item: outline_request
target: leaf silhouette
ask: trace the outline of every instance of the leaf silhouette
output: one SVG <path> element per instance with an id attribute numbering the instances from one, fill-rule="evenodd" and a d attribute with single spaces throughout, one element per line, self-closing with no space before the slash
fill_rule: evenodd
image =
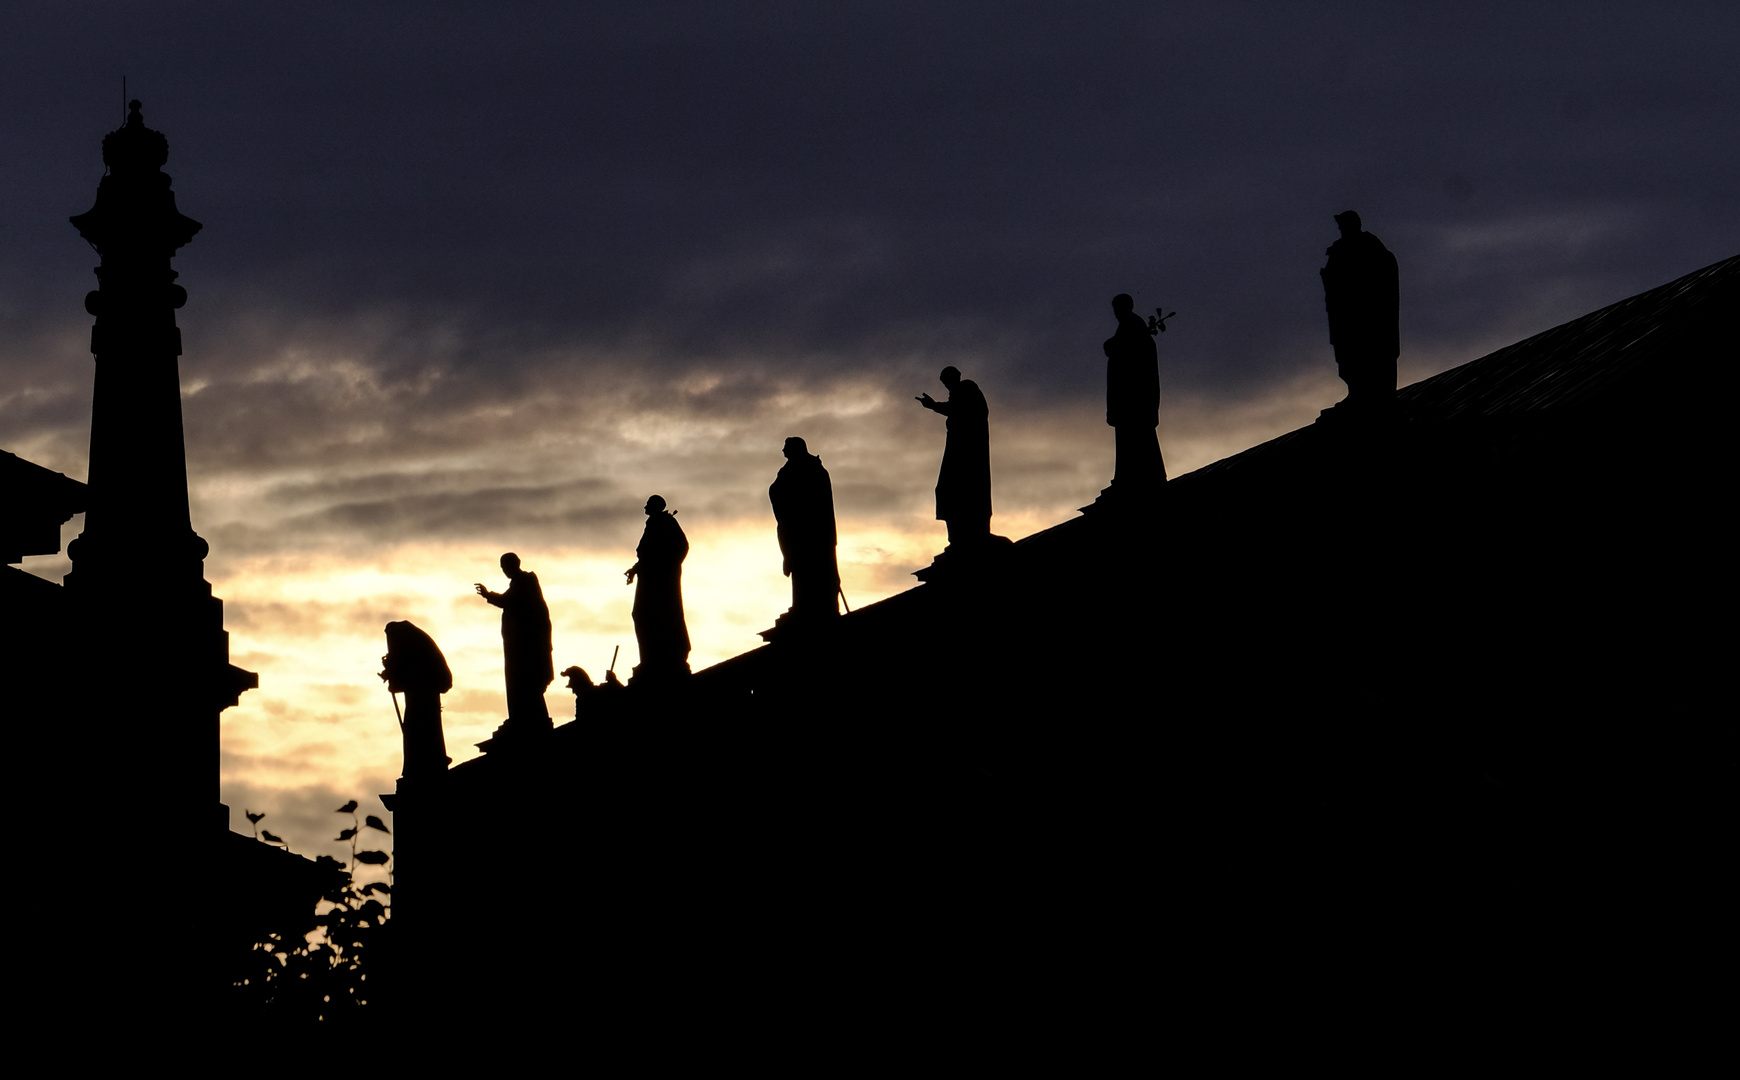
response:
<path id="1" fill-rule="evenodd" d="M 378 892 L 390 894 L 392 889 L 388 884 L 380 882 L 372 882 L 367 885 L 362 887 L 360 891 L 363 895 L 368 895 Z"/>
<path id="2" fill-rule="evenodd" d="M 275 844 L 281 844 L 285 843 L 282 839 L 268 830 L 261 830 L 261 837 L 267 842 Z"/>
<path id="3" fill-rule="evenodd" d="M 342 831 L 340 835 L 335 839 L 338 841 L 348 841 L 357 834 L 358 830 L 355 828 L 347 828 Z"/>
<path id="4" fill-rule="evenodd" d="M 379 851 L 368 850 L 356 852 L 355 858 L 357 862 L 372 865 L 384 865 L 389 859 L 389 854 Z"/>
<path id="5" fill-rule="evenodd" d="M 337 813 L 353 813 L 357 809 L 359 804 L 356 800 L 352 799 L 335 811 Z"/>
<path id="6" fill-rule="evenodd" d="M 265 812 L 259 813 L 255 813 L 251 811 L 245 811 L 245 815 L 251 824 L 256 824 L 266 816 Z"/>
<path id="7" fill-rule="evenodd" d="M 390 829 L 383 823 L 379 817 L 371 815 L 365 818 L 365 826 L 390 834 Z"/>

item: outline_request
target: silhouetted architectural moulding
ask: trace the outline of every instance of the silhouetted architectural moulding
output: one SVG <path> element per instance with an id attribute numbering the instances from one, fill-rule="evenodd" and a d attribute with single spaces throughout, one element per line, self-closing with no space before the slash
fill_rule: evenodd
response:
<path id="1" fill-rule="evenodd" d="M 629 684 L 658 682 L 689 675 L 688 655 L 692 649 L 684 615 L 681 580 L 682 566 L 690 547 L 685 534 L 661 496 L 654 494 L 644 506 L 648 520 L 636 552 L 638 561 L 624 573 L 630 585 L 639 579 L 632 612 L 641 661 L 635 668 Z"/>
<path id="2" fill-rule="evenodd" d="M 1133 297 L 1119 293 L 1110 303 L 1118 323 L 1115 333 L 1102 344 L 1107 361 L 1107 398 L 1106 421 L 1115 431 L 1115 466 L 1110 495 L 1117 496 L 1151 497 L 1167 479 L 1157 439 L 1159 393 L 1156 336 L 1165 326 L 1160 318 L 1148 323 L 1135 314 Z"/>
<path id="3" fill-rule="evenodd" d="M 552 654 L 552 630 L 548 609 L 535 573 L 523 570 L 518 555 L 511 552 L 502 554 L 499 565 L 511 584 L 503 593 L 492 592 L 479 582 L 474 586 L 479 596 L 502 610 L 501 623 L 504 657 L 504 675 L 509 716 L 495 736 L 531 734 L 552 729 L 552 722 L 543 696 L 554 677 Z"/>
<path id="4" fill-rule="evenodd" d="M 452 763 L 445 750 L 440 697 L 454 686 L 451 672 L 439 647 L 427 633 L 407 620 L 387 623 L 385 629 L 388 652 L 382 658 L 383 669 L 380 675 L 391 693 L 405 694 L 405 708 L 400 720 L 403 743 L 402 776 L 413 777 L 443 772 Z"/>
<path id="5" fill-rule="evenodd" d="M 1384 409 L 1395 397 L 1399 349 L 1399 273 L 1396 259 L 1374 234 L 1362 231 L 1360 215 L 1350 210 L 1334 216 L 1342 236 L 1327 248 L 1328 262 L 1321 270 L 1331 340 L 1341 377 L 1349 388 L 1343 405 L 1363 412 Z"/>
<path id="6" fill-rule="evenodd" d="M 950 550 L 977 547 L 989 539 L 992 510 L 987 401 L 975 382 L 962 379 L 958 369 L 949 365 L 939 375 L 939 380 L 951 391 L 949 399 L 938 402 L 925 393 L 916 398 L 924 408 L 945 415 L 947 432 L 944 455 L 935 492 L 936 519 L 946 522 Z"/>
<path id="7" fill-rule="evenodd" d="M 0 563 L 20 563 L 25 556 L 57 554 L 61 549 L 61 526 L 86 507 L 86 488 L 84 484 L 5 451 L 0 451 Z"/>
<path id="8" fill-rule="evenodd" d="M 782 571 L 792 582 L 791 620 L 801 621 L 837 617 L 840 582 L 837 560 L 837 532 L 831 480 L 819 457 L 809 453 L 804 439 L 792 436 L 785 441 L 783 452 L 787 460 L 769 490 L 783 562 Z"/>

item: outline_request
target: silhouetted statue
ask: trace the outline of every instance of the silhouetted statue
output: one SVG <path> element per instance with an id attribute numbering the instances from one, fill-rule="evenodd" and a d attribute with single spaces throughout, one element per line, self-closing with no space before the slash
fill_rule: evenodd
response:
<path id="1" fill-rule="evenodd" d="M 665 512 L 666 501 L 655 493 L 644 506 L 648 520 L 636 551 L 638 562 L 625 572 L 630 585 L 639 577 L 632 613 L 641 659 L 630 682 L 638 678 L 655 681 L 687 674 L 691 644 L 684 615 L 681 582 L 682 565 L 690 546 L 673 513 Z"/>
<path id="2" fill-rule="evenodd" d="M 809 453 L 804 439 L 793 436 L 785 440 L 783 452 L 787 460 L 769 490 L 783 562 L 782 570 L 792 581 L 791 615 L 796 619 L 837 616 L 840 580 L 837 562 L 837 534 L 831 480 L 819 457 Z"/>
<path id="3" fill-rule="evenodd" d="M 503 593 L 490 592 L 479 582 L 475 591 L 492 605 L 502 609 L 501 623 L 508 716 L 505 726 L 522 732 L 549 729 L 552 725 L 543 694 L 554 678 L 552 655 L 552 628 L 548 610 L 536 574 L 522 570 L 519 557 L 512 552 L 501 555 L 500 565 L 511 584 Z"/>
<path id="4" fill-rule="evenodd" d="M 1159 391 L 1156 336 L 1163 322 L 1146 322 L 1135 314 L 1133 297 L 1119 293 L 1110 303 L 1119 324 L 1113 336 L 1102 345 L 1107 359 L 1107 398 L 1106 421 L 1115 430 L 1115 464 L 1111 490 L 1113 494 L 1152 494 L 1167 478 L 1157 439 Z"/>
<path id="5" fill-rule="evenodd" d="M 605 690 L 592 682 L 590 676 L 584 669 L 577 666 L 572 666 L 560 672 L 568 681 L 567 688 L 575 695 L 575 719 L 579 720 L 592 702 Z"/>
<path id="6" fill-rule="evenodd" d="M 412 777 L 443 772 L 451 762 L 445 750 L 440 697 L 453 687 L 452 675 L 440 649 L 428 634 L 408 621 L 386 623 L 387 654 L 382 657 L 383 669 L 379 676 L 388 683 L 389 692 L 405 694 L 405 706 L 401 722 L 403 745 L 403 776 Z"/>
<path id="7" fill-rule="evenodd" d="M 1328 263 L 1320 272 L 1324 287 L 1330 334 L 1341 378 L 1349 385 L 1345 405 L 1358 410 L 1382 408 L 1394 399 L 1399 351 L 1399 274 L 1397 261 L 1376 236 L 1362 230 L 1359 215 L 1351 210 L 1334 216 L 1342 236 L 1327 249 Z"/>
<path id="8" fill-rule="evenodd" d="M 947 416 L 945 451 L 935 492 L 937 519 L 946 522 L 950 547 L 973 547 L 990 538 L 989 523 L 992 513 L 987 402 L 975 382 L 962 379 L 959 370 L 950 365 L 938 376 L 950 393 L 949 400 L 938 402 L 925 393 L 917 398 L 923 407 Z"/>

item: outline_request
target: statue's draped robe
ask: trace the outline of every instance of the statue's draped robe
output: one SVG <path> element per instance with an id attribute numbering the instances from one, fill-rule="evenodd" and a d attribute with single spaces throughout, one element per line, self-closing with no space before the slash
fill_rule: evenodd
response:
<path id="1" fill-rule="evenodd" d="M 1115 429 L 1116 460 L 1113 485 L 1157 483 L 1166 479 L 1155 431 L 1158 421 L 1159 388 L 1156 340 L 1144 321 L 1132 311 L 1120 315 L 1116 332 L 1103 346 L 1107 359 L 1107 423 Z"/>
<path id="2" fill-rule="evenodd" d="M 681 584 L 682 565 L 690 545 L 672 513 L 660 511 L 649 516 L 637 549 L 637 588 L 632 612 L 642 667 L 657 669 L 686 665 L 691 647 L 684 614 Z"/>
<path id="3" fill-rule="evenodd" d="M 948 400 L 935 403 L 934 410 L 947 416 L 945 449 L 935 493 L 937 520 L 961 523 L 988 522 L 992 512 L 987 402 L 975 382 L 963 379 L 955 385 Z"/>
<path id="4" fill-rule="evenodd" d="M 510 577 L 510 587 L 493 601 L 502 608 L 501 625 L 509 719 L 546 721 L 550 718 L 542 696 L 554 677 L 552 654 L 552 633 L 549 612 L 536 575 L 528 571 L 520 571 Z"/>
<path id="5" fill-rule="evenodd" d="M 411 777 L 444 770 L 450 762 L 445 750 L 441 713 L 440 696 L 453 687 L 452 675 L 440 649 L 428 634 L 408 621 L 387 623 L 385 628 L 388 650 L 383 663 L 389 691 L 405 694 L 402 737 L 404 757 L 402 776 Z"/>
<path id="6" fill-rule="evenodd" d="M 837 595 L 840 585 L 837 561 L 837 531 L 830 477 L 818 456 L 806 454 L 790 459 L 780 470 L 769 491 L 786 572 L 792 577 L 792 612 L 838 614 Z"/>
<path id="7" fill-rule="evenodd" d="M 1323 282 L 1330 334 L 1341 376 L 1349 387 L 1349 399 L 1393 395 L 1396 381 L 1396 362 L 1399 355 L 1399 273 L 1396 259 L 1372 233 L 1362 232 L 1336 240 L 1327 250 L 1328 263 L 1319 273 Z"/>

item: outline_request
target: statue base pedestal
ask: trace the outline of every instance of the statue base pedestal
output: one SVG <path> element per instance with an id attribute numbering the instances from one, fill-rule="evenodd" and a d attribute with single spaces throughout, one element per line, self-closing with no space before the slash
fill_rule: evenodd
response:
<path id="1" fill-rule="evenodd" d="M 502 722 L 490 738 L 475 744 L 479 750 L 485 753 L 517 749 L 521 746 L 538 742 L 553 730 L 553 721 L 546 716 L 540 725 L 537 721 L 517 721 L 510 717 Z"/>
<path id="2" fill-rule="evenodd" d="M 1000 565 L 1013 546 L 1013 541 L 1006 537 L 991 534 L 969 546 L 961 543 L 950 544 L 943 552 L 935 556 L 929 566 L 913 572 L 913 576 L 926 583 L 971 574 Z"/>
<path id="3" fill-rule="evenodd" d="M 1114 485 L 1104 488 L 1093 503 L 1078 509 L 1082 514 L 1145 514 L 1154 512 L 1160 505 L 1165 493 L 1165 481 L 1142 488 L 1131 485 Z"/>
<path id="4" fill-rule="evenodd" d="M 1346 398 L 1327 409 L 1322 410 L 1314 423 L 1329 426 L 1376 426 L 1387 420 L 1394 410 L 1393 395 L 1389 398 L 1378 397 L 1357 401 L 1351 398 Z"/>
<path id="5" fill-rule="evenodd" d="M 630 687 L 642 687 L 668 685 L 680 682 L 690 676 L 691 668 L 687 660 L 672 663 L 654 664 L 643 663 L 634 667 L 627 684 Z"/>
<path id="6" fill-rule="evenodd" d="M 759 636 L 766 642 L 772 643 L 782 636 L 820 632 L 832 625 L 841 614 L 837 611 L 830 613 L 824 609 L 819 612 L 811 612 L 799 613 L 791 609 L 779 616 L 772 628 L 759 632 Z"/>

